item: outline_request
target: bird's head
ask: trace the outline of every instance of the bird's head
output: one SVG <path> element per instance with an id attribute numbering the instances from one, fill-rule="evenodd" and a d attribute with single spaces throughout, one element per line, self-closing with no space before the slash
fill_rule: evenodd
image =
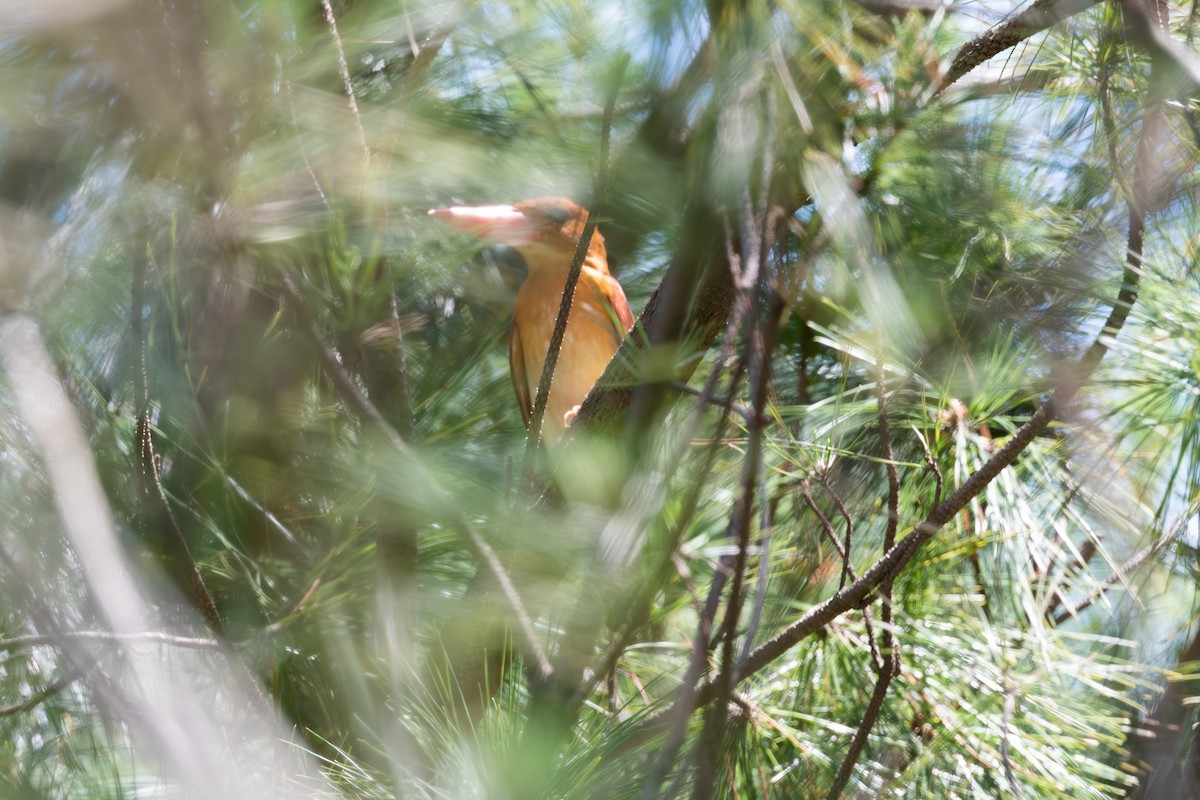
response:
<path id="1" fill-rule="evenodd" d="M 567 269 L 585 227 L 588 211 L 566 198 L 540 198 L 509 205 L 485 206 L 460 206 L 430 210 L 428 215 L 443 221 L 460 231 L 492 242 L 512 247 L 523 256 L 531 268 Z M 589 246 L 589 261 L 604 264 L 605 251 L 603 237 L 595 230 Z"/>

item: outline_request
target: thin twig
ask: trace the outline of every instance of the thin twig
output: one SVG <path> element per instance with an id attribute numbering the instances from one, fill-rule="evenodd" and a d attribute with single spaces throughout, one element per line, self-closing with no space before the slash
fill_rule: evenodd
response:
<path id="1" fill-rule="evenodd" d="M 609 157 L 613 112 L 629 58 L 627 53 L 619 63 L 606 103 L 600 138 L 595 195 L 587 220 L 576 247 L 564 286 L 559 308 L 539 382 L 529 422 L 529 430 L 524 459 L 523 476 L 531 475 L 534 455 L 541 440 L 541 432 L 549 395 L 576 289 L 604 202 L 608 187 Z"/>
<path id="2" fill-rule="evenodd" d="M 826 796 L 826 800 L 837 800 L 848 782 L 881 710 L 891 682 L 900 669 L 900 652 L 894 633 L 892 595 L 892 583 L 889 578 L 880 584 L 883 661 L 878 665 L 878 673 L 871 699 Z M 884 551 L 888 551 L 894 546 L 897 529 L 900 485 L 895 461 L 886 401 L 887 397 L 883 355 L 881 351 L 877 364 L 876 396 L 879 422 L 878 429 L 888 482 L 887 510 L 888 514 L 884 536 Z"/>
<path id="3" fill-rule="evenodd" d="M 742 463 L 741 492 L 731 517 L 729 534 L 736 534 L 737 547 L 732 566 L 732 580 L 722 627 L 723 649 L 720 673 L 725 679 L 715 686 L 716 698 L 708 710 L 696 749 L 698 760 L 692 795 L 693 800 L 708 800 L 715 791 L 719 757 L 728 719 L 728 707 L 738 682 L 738 671 L 748 654 L 742 654 L 735 662 L 734 645 L 742 608 L 747 556 L 755 495 L 763 467 L 763 450 L 767 420 L 765 414 L 771 383 L 771 355 L 774 351 L 783 301 L 773 291 L 765 320 L 760 319 L 759 307 L 769 280 L 766 263 L 774 228 L 768 209 L 773 159 L 773 138 L 774 102 L 769 100 L 762 153 L 760 196 L 757 209 L 751 202 L 749 190 L 744 191 L 738 235 L 741 243 L 740 274 L 735 272 L 735 282 L 747 306 L 746 324 L 749 353 L 749 376 L 751 399 L 747 447 Z"/>
<path id="4" fill-rule="evenodd" d="M 853 528 L 853 520 L 842 500 L 831 484 L 826 468 L 817 471 L 818 478 L 835 505 L 845 522 L 846 527 L 844 542 L 839 551 L 843 558 L 843 567 L 839 583 L 839 590 L 846 585 L 847 578 L 853 580 L 851 564 Z"/>
<path id="5" fill-rule="evenodd" d="M 720 634 L 723 643 L 720 674 L 730 676 L 724 685 L 717 686 L 717 700 L 710 706 L 696 750 L 698 757 L 696 778 L 693 784 L 693 800 L 710 797 L 714 788 L 721 744 L 724 737 L 730 695 L 736 684 L 736 663 L 734 659 L 734 649 L 744 596 L 743 589 L 748 558 L 749 539 L 753 516 L 752 511 L 762 463 L 762 447 L 765 425 L 764 414 L 769 376 L 768 345 L 763 341 L 765 332 L 755 324 L 752 339 L 751 372 L 756 374 L 752 387 L 754 416 L 750 425 L 747 449 L 742 466 L 742 489 L 736 501 L 728 535 L 732 534 L 737 544 L 732 564 L 727 567 L 731 575 L 730 588 Z"/>
<path id="6" fill-rule="evenodd" d="M 365 348 L 365 368 L 363 375 L 367 388 L 368 395 L 405 441 L 412 442 L 414 435 L 414 422 L 409 374 L 403 323 L 400 317 L 399 307 L 395 291 L 388 291 L 386 318 L 359 337 L 359 343 L 371 342 L 372 346 Z"/>
<path id="7" fill-rule="evenodd" d="M 851 564 L 846 549 L 838 538 L 831 522 L 821 510 L 812 496 L 809 479 L 800 482 L 801 496 L 817 517 L 825 534 L 843 561 L 843 577 L 848 576 L 851 581 L 857 580 L 857 576 Z M 862 610 L 873 664 L 878 672 L 883 666 L 883 657 L 879 649 L 870 608 L 864 604 Z M 749 656 L 748 652 L 743 658 L 744 663 Z M 847 542 L 849 542 L 849 531 L 847 531 Z M 850 521 L 847 514 L 847 525 Z"/>
<path id="8" fill-rule="evenodd" d="M 0 651 L 16 650 L 42 646 L 62 647 L 65 641 L 89 641 L 138 644 L 142 643 L 159 644 L 188 649 L 216 649 L 222 646 L 217 639 L 179 636 L 171 633 L 151 631 L 143 632 L 121 633 L 109 631 L 65 631 L 57 634 L 31 634 L 0 639 Z"/>
<path id="9" fill-rule="evenodd" d="M 935 477 L 935 492 L 933 502 L 934 507 L 938 506 L 941 502 L 943 487 L 943 476 L 934 458 L 924 435 L 917 429 L 915 425 L 911 425 L 911 429 L 923 446 L 924 460 L 927 468 Z"/>
<path id="10" fill-rule="evenodd" d="M 765 501 L 768 495 L 765 479 L 760 474 L 760 496 L 765 499 L 761 504 L 760 534 L 757 542 L 759 563 L 755 601 L 744 637 L 743 647 L 738 664 L 743 664 L 753 646 L 764 610 L 767 597 L 767 590 L 770 574 L 770 556 L 771 534 L 776 510 L 782 498 L 782 494 L 778 492 L 769 502 Z"/>
<path id="11" fill-rule="evenodd" d="M 692 691 L 705 670 L 712 633 L 712 628 L 719 601 L 729 574 L 729 565 L 722 563 L 715 572 L 692 644 L 692 653 L 679 694 L 666 713 L 670 720 L 668 737 L 648 774 L 642 793 L 643 800 L 659 798 L 663 782 L 685 740 L 688 720 L 696 707 Z M 726 259 L 733 273 L 734 285 L 738 287 L 721 352 L 717 362 L 718 367 L 705 386 L 704 395 L 710 396 L 720 373 L 732 355 L 743 320 L 749 319 L 752 306 L 745 294 L 757 284 L 746 285 L 744 277 L 743 262 L 732 246 L 732 233 L 726 224 Z M 737 384 L 736 379 L 728 390 L 731 399 Z M 702 404 L 698 404 L 694 416 L 702 411 Z"/>
<path id="12" fill-rule="evenodd" d="M 744 370 L 745 362 L 739 362 L 734 371 L 724 400 L 726 413 L 719 417 L 710 443 L 706 450 L 706 458 L 678 518 L 675 531 L 684 531 L 698 508 L 706 476 L 710 473 L 728 422 L 728 412 L 733 411 L 731 405 Z M 685 425 L 686 429 L 696 429 L 706 408 L 719 402 L 715 399 L 716 386 L 724 374 L 735 347 L 744 311 L 742 304 L 735 302 L 732 313 L 726 322 L 725 333 L 713 367 L 698 397 L 700 401 L 692 410 Z M 632 604 L 627 620 L 635 620 L 649 604 L 661 585 L 662 580 L 676 556 L 677 542 L 664 550 L 665 557 L 652 577 L 643 582 L 638 601 Z M 634 632 L 630 625 L 626 625 L 621 636 L 599 660 L 599 666 L 592 674 L 603 675 L 613 668 Z M 676 465 L 683 463 L 683 456 L 690 443 L 685 436 L 665 463 Z M 746 419 L 747 414 L 738 408 L 739 415 Z"/>
<path id="13" fill-rule="evenodd" d="M 603 620 L 603 603 L 593 596 L 581 595 L 570 613 L 552 668 L 544 668 L 530 686 L 529 721 L 519 747 L 528 757 L 540 760 L 554 757 L 560 743 L 565 741 L 582 701 L 577 699 L 583 686 L 593 687 L 604 675 L 585 675 L 584 669 L 595 647 L 595 639 Z M 540 442 L 547 403 L 575 292 L 608 188 L 609 154 L 613 112 L 629 59 L 627 55 L 618 65 L 607 97 L 599 147 L 594 199 L 570 265 L 530 418 L 521 474 L 523 490 L 532 484 L 534 460 Z M 518 785 L 513 790 L 519 794 L 523 791 Z M 526 776 L 515 776 L 518 783 Z"/>
<path id="14" fill-rule="evenodd" d="M 695 425 L 731 357 L 744 320 L 753 308 L 748 298 L 749 290 L 760 285 L 757 280 L 750 280 L 746 273 L 759 268 L 759 259 L 754 250 L 755 239 L 745 240 L 742 252 L 738 253 L 732 246 L 732 238 L 727 218 L 722 217 L 726 232 L 725 240 L 726 259 L 733 278 L 732 283 L 742 290 L 734 293 L 732 313 L 726 321 L 725 336 L 713 370 L 701 395 L 703 401 L 693 409 L 691 425 Z M 707 640 L 711 633 L 711 623 L 705 628 L 703 615 L 693 647 L 693 658 L 689 665 L 690 680 L 685 676 L 682 694 L 668 711 L 670 729 L 667 742 L 651 770 L 644 788 L 643 797 L 656 797 L 686 734 L 686 724 L 695 706 L 687 695 L 703 668 L 707 644 L 701 645 L 700 639 Z M 766 215 L 766 203 L 770 188 L 770 164 L 763 163 L 762 205 L 764 218 L 761 241 L 766 243 L 774 231 L 773 218 Z M 715 575 L 713 589 L 718 599 L 727 573 L 723 568 Z M 739 364 L 730 386 L 728 399 L 731 403 L 745 361 Z M 775 104 L 769 103 L 768 111 L 773 114 Z M 760 251 L 765 253 L 769 245 L 763 244 Z M 749 420 L 751 416 L 743 413 L 743 418 Z M 767 141 L 767 153 L 772 144 Z M 737 666 L 744 660 L 744 653 Z M 755 229 L 751 218 L 751 230 Z"/>
<path id="15" fill-rule="evenodd" d="M 1158 555 L 1179 536 L 1185 525 L 1200 508 L 1200 499 L 1192 502 L 1184 513 L 1180 514 L 1169 531 L 1165 532 L 1154 544 L 1139 551 L 1113 571 L 1107 579 L 1084 598 L 1069 608 L 1062 611 L 1053 617 L 1053 623 L 1057 626 L 1076 616 L 1102 598 L 1112 587 L 1126 582 L 1128 576 L 1152 558 Z"/>
<path id="16" fill-rule="evenodd" d="M 641 582 L 636 597 L 629 606 L 620 634 L 598 661 L 590 673 L 598 678 L 612 671 L 632 638 L 640 621 L 645 615 L 656 594 L 660 591 L 672 566 L 674 567 L 694 598 L 698 617 L 703 613 L 703 606 L 698 600 L 696 588 L 686 564 L 678 553 L 678 542 L 683 532 L 687 530 L 700 506 L 706 480 L 715 462 L 724 429 L 728 422 L 728 415 L 722 415 L 718 421 L 715 433 L 705 452 L 705 457 L 673 525 L 675 533 L 671 538 L 658 567 Z M 594 687 L 584 685 L 576 699 L 579 703 Z"/>
<path id="17" fill-rule="evenodd" d="M 895 658 L 886 658 L 882 670 L 879 674 L 870 700 L 845 756 L 826 796 L 826 800 L 837 800 L 848 781 L 853 768 L 880 713 L 898 662 Z"/>
<path id="18" fill-rule="evenodd" d="M 284 86 L 288 101 L 292 125 L 296 135 L 297 149 L 308 174 L 323 204 L 327 210 L 331 210 L 330 202 L 324 190 L 308 155 L 304 140 L 303 134 L 300 128 L 295 107 L 294 95 L 291 80 L 284 80 Z"/>
<path id="19" fill-rule="evenodd" d="M 175 545 L 175 555 L 186 569 L 192 594 L 197 606 L 212 629 L 219 633 L 224 631 L 224 625 L 215 601 L 194 558 L 183 530 L 179 523 L 162 482 L 159 456 L 155 449 L 149 413 L 150 403 L 147 358 L 143 328 L 143 314 L 145 303 L 146 258 L 136 259 L 131 288 L 130 334 L 135 352 L 135 392 L 137 411 L 135 430 L 140 476 L 138 486 L 144 498 L 154 498 L 161 511 Z"/>
<path id="20" fill-rule="evenodd" d="M 377 408 L 360 390 L 342 364 L 340 359 L 331 347 L 326 344 L 317 321 L 309 311 L 303 296 L 289 272 L 281 268 L 278 272 L 281 287 L 288 305 L 299 321 L 302 330 L 316 350 L 323 371 L 341 398 L 355 415 L 369 422 L 382 432 L 394 449 L 411 457 L 414 463 L 419 463 L 415 453 Z"/>
<path id="21" fill-rule="evenodd" d="M 553 667 L 540 644 L 532 621 L 516 588 L 496 553 L 477 531 L 459 521 L 454 525 L 468 540 L 477 560 L 482 561 L 500 585 L 517 620 L 524 639 L 524 647 L 526 654 L 533 657 L 542 679 L 548 679 L 553 673 Z"/>
<path id="22" fill-rule="evenodd" d="M 899 499 L 900 487 L 887 411 L 887 401 L 886 380 L 882 352 L 877 363 L 876 395 L 879 421 L 878 428 L 888 486 L 887 509 L 887 519 L 883 544 L 884 551 L 889 550 L 894 546 L 899 520 Z"/>
<path id="23" fill-rule="evenodd" d="M 421 82 L 437 54 L 453 32 L 457 24 L 457 20 L 451 23 L 439 23 L 431 29 L 427 36 L 415 47 L 412 58 L 403 74 L 403 81 L 409 93 L 414 91 Z M 469 6 L 473 4 L 473 0 L 460 5 L 458 13 L 465 14 Z M 445 8 L 453 8 L 448 4 Z"/>
<path id="24" fill-rule="evenodd" d="M 800 482 L 799 486 L 801 497 L 816 516 L 824 533 L 845 565 L 844 570 L 848 571 L 852 581 L 857 580 L 857 576 L 849 562 L 848 554 L 842 542 L 839 538 L 831 522 L 816 503 L 811 493 L 810 482 L 807 478 Z"/>
<path id="25" fill-rule="evenodd" d="M 63 674 L 27 699 L 5 706 L 0 706 L 0 717 L 14 716 L 31 710 L 52 696 L 61 692 L 74 682 L 79 676 L 73 668 L 68 668 Z"/>
<path id="26" fill-rule="evenodd" d="M 695 587 L 678 552 L 679 538 L 689 525 L 700 506 L 707 476 L 713 467 L 730 417 L 727 407 L 726 412 L 719 417 L 703 462 L 684 503 L 673 523 L 675 533 L 659 552 L 663 555 L 657 565 L 639 585 L 635 599 L 629 604 L 621 634 L 598 660 L 592 669 L 583 671 L 582 679 L 573 694 L 564 702 L 551 723 L 563 731 L 571 725 L 583 703 L 602 679 L 612 671 L 647 613 L 654 596 L 673 567 L 678 567 L 681 576 L 688 584 L 692 596 L 696 597 Z M 691 414 L 689 427 L 696 427 L 704 410 L 715 392 L 717 383 L 722 376 L 736 340 L 736 331 L 730 319 L 726 336 L 703 393 L 705 401 L 696 405 Z M 665 479 L 668 483 L 672 473 L 685 461 L 683 456 L 691 441 L 682 436 L 672 457 L 665 460 L 671 466 Z M 732 400 L 734 389 L 740 382 L 745 368 L 744 362 L 738 362 L 732 374 L 727 399 Z M 572 626 L 581 629 L 592 623 L 589 619 Z M 704 616 L 703 604 L 698 602 L 697 616 Z M 579 639 L 579 634 L 573 632 L 566 635 L 573 641 Z M 542 703 L 549 693 L 534 695 Z M 695 684 L 699 677 L 699 671 L 690 683 Z M 594 600 L 582 598 L 598 608 Z"/>
<path id="27" fill-rule="evenodd" d="M 1112 174 L 1117 183 L 1126 202 L 1130 202 L 1134 195 L 1133 189 L 1122 163 L 1118 149 L 1119 139 L 1112 102 L 1110 83 L 1112 53 L 1116 45 L 1116 33 L 1111 31 L 1112 38 L 1101 44 L 1105 49 L 1105 56 L 1100 59 L 1098 66 L 1098 77 L 1097 94 L 1099 101 L 1100 115 L 1105 136 L 1105 143 L 1111 166 Z"/>
<path id="28" fill-rule="evenodd" d="M 327 24 L 337 52 L 339 74 L 342 80 L 349 107 L 353 117 L 363 153 L 364 163 L 364 176 L 368 173 L 371 157 L 362 117 L 357 101 L 346 58 L 342 41 L 339 34 L 334 13 L 330 0 L 321 0 Z"/>
<path id="29" fill-rule="evenodd" d="M 736 414 L 745 421 L 749 421 L 751 417 L 750 411 L 735 402 L 732 395 L 737 386 L 731 387 L 731 393 L 724 398 L 714 397 L 702 390 L 693 388 L 689 385 L 679 380 L 672 380 L 667 383 L 682 394 L 697 398 L 701 405 L 706 405 L 721 408 Z"/>
<path id="30" fill-rule="evenodd" d="M 1003 703 L 1000 754 L 1009 791 L 1019 800 L 1025 800 L 1025 794 L 1020 783 L 1017 781 L 1011 755 L 1010 739 L 1018 689 L 1018 684 L 1006 675 L 1003 682 L 1004 699 Z"/>

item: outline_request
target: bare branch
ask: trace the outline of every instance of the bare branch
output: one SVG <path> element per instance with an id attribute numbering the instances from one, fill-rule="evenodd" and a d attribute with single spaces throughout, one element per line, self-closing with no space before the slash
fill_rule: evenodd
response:
<path id="1" fill-rule="evenodd" d="M 0 717 L 14 716 L 28 711 L 36 707 L 49 698 L 70 686 L 79 677 L 75 669 L 67 669 L 64 673 L 27 699 L 5 706 L 0 706 Z"/>
<path id="2" fill-rule="evenodd" d="M 139 473 L 138 488 L 143 498 L 154 502 L 160 511 L 175 547 L 175 554 L 188 573 L 189 583 L 195 603 L 213 630 L 219 633 L 224 630 L 224 625 L 215 601 L 193 556 L 186 537 L 177 519 L 162 482 L 159 455 L 155 450 L 149 412 L 150 403 L 146 347 L 142 328 L 145 297 L 146 260 L 140 257 L 135 264 L 131 287 L 130 335 L 135 353 L 135 393 L 137 413 L 135 430 Z"/>
<path id="3" fill-rule="evenodd" d="M 826 800 L 837 800 L 845 786 L 848 782 L 854 766 L 880 713 L 892 679 L 896 673 L 899 663 L 896 657 L 885 657 L 883 667 L 879 674 L 870 700 L 844 758 L 826 796 Z"/>
<path id="4" fill-rule="evenodd" d="M 1061 21 L 1097 4 L 1100 0 L 1036 0 L 1033 4 L 998 26 L 991 29 L 960 48 L 947 72 L 939 84 L 934 95 L 939 95 L 974 68 L 992 57 L 1049 28 Z"/>
<path id="5" fill-rule="evenodd" d="M 839 513 L 845 522 L 844 544 L 838 549 L 843 557 L 843 568 L 839 583 L 839 590 L 845 585 L 847 578 L 853 580 L 853 570 L 851 564 L 851 560 L 853 537 L 853 519 L 838 493 L 833 487 L 829 479 L 827 471 L 823 469 L 818 471 L 818 477 L 823 487 L 830 496 Z"/>
<path id="6" fill-rule="evenodd" d="M 342 40 L 338 31 L 336 20 L 330 0 L 321 0 L 326 22 L 328 26 L 337 52 L 339 72 L 358 134 L 363 154 L 364 178 L 370 165 L 371 157 L 361 113 L 357 101 L 346 58 Z"/>
<path id="7" fill-rule="evenodd" d="M 800 481 L 800 493 L 805 502 L 817 517 L 823 531 L 843 562 L 843 572 L 848 573 L 852 581 L 858 579 L 851 565 L 847 551 L 837 534 L 831 522 L 816 503 L 812 496 L 808 478 Z"/>
<path id="8" fill-rule="evenodd" d="M 143 632 L 120 633 L 109 631 L 65 631 L 49 635 L 33 634 L 0 639 L 0 650 L 15 650 L 41 646 L 62 647 L 65 641 L 88 641 L 137 644 L 141 643 L 166 645 L 188 649 L 217 649 L 222 645 L 217 639 L 179 636 L 171 633 L 151 631 Z"/>

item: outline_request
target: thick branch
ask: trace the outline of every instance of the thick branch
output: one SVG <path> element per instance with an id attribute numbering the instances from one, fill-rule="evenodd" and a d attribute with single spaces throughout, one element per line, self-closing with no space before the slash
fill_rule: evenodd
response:
<path id="1" fill-rule="evenodd" d="M 994 56 L 1047 29 L 1067 18 L 1097 4 L 1100 0 L 1037 0 L 1033 4 L 1002 24 L 989 30 L 959 49 L 949 69 L 939 85 L 936 94 L 940 94 L 973 69 Z"/>

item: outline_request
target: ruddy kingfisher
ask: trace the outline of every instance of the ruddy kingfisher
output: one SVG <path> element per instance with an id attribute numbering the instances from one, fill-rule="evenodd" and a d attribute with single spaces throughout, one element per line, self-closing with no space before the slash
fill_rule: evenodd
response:
<path id="1" fill-rule="evenodd" d="M 510 365 L 512 380 L 525 424 L 528 428 L 535 398 L 573 257 L 586 223 L 588 211 L 565 198 L 542 198 L 509 205 L 441 208 L 428 211 L 429 215 L 448 223 L 461 232 L 514 248 L 528 264 L 528 276 L 516 294 L 514 318 L 510 334 Z M 542 439 L 552 443 L 559 438 L 608 364 L 634 321 L 621 284 L 609 273 L 603 236 L 595 229 L 582 266 L 550 390 L 542 430 Z"/>

